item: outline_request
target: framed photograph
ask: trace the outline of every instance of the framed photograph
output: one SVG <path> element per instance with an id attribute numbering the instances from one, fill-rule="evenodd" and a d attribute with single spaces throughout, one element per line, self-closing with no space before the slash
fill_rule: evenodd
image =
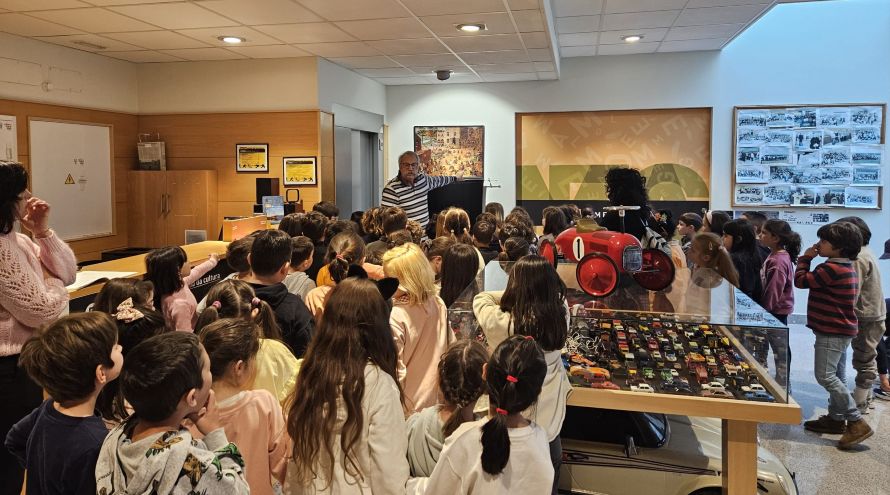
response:
<path id="1" fill-rule="evenodd" d="M 283 157 L 283 170 L 284 186 L 290 186 L 316 185 L 318 183 L 317 176 L 317 158 L 313 156 L 311 157 Z"/>
<path id="2" fill-rule="evenodd" d="M 236 172 L 241 173 L 269 173 L 269 145 L 266 143 L 255 143 L 253 144 L 236 144 Z"/>
<path id="3" fill-rule="evenodd" d="M 414 126 L 414 150 L 418 156 L 422 167 L 427 175 L 440 176 L 483 177 L 484 171 L 484 126 Z"/>

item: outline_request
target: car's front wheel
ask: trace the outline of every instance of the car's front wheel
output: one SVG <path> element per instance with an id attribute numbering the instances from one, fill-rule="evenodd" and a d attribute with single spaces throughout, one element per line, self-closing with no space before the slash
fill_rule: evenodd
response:
<path id="1" fill-rule="evenodd" d="M 722 489 L 718 488 L 705 488 L 695 491 L 689 495 L 722 495 Z"/>

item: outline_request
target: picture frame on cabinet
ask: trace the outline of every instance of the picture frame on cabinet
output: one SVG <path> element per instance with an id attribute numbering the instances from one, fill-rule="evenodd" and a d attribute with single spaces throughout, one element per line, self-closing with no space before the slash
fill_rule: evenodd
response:
<path id="1" fill-rule="evenodd" d="M 269 173 L 269 147 L 268 143 L 245 143 L 243 144 L 236 144 L 236 173 Z"/>
<path id="2" fill-rule="evenodd" d="M 305 157 L 282 157 L 283 175 L 284 186 L 294 186 L 315 185 L 318 183 L 317 172 L 317 157 L 313 156 Z"/>

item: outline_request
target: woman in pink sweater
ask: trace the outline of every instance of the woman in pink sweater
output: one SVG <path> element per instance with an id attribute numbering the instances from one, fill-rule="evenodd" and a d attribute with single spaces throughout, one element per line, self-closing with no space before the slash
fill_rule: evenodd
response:
<path id="1" fill-rule="evenodd" d="M 32 196 L 26 188 L 28 179 L 27 172 L 21 163 L 0 161 L 0 404 L 0 438 L 5 438 L 12 425 L 36 408 L 42 402 L 42 391 L 17 365 L 22 345 L 30 338 L 36 328 L 53 321 L 67 308 L 69 297 L 65 286 L 74 281 L 77 268 L 74 253 L 48 226 L 50 206 L 45 202 Z M 23 470 L 6 449 L 0 449 L 0 494 L 21 493 Z M 14 230 L 16 220 L 33 235 L 33 239 Z"/>
<path id="2" fill-rule="evenodd" d="M 794 309 L 794 267 L 801 248 L 801 237 L 792 230 L 787 222 L 771 218 L 762 226 L 759 241 L 771 251 L 764 263 L 761 273 L 763 291 L 759 304 L 782 323 L 787 324 L 788 317 Z M 767 333 L 775 357 L 776 379 L 781 385 L 787 387 L 791 358 L 791 351 L 785 330 L 771 331 Z M 784 353 L 787 358 L 780 358 Z"/>
<path id="3" fill-rule="evenodd" d="M 163 314 L 170 330 L 188 331 L 193 333 L 197 317 L 197 300 L 188 287 L 218 265 L 219 256 L 215 253 L 211 254 L 208 260 L 193 268 L 189 268 L 185 251 L 179 246 L 168 246 L 151 251 L 145 258 L 146 269 L 145 280 L 151 281 L 154 285 L 154 304 Z"/>

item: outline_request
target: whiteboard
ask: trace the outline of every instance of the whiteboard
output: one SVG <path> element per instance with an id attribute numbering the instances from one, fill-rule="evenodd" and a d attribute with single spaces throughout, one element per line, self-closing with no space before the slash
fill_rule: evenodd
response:
<path id="1" fill-rule="evenodd" d="M 31 191 L 36 196 L 48 202 L 51 206 L 50 225 L 59 236 L 66 241 L 114 235 L 114 191 L 111 147 L 112 125 L 43 120 L 31 118 L 29 122 Z"/>

